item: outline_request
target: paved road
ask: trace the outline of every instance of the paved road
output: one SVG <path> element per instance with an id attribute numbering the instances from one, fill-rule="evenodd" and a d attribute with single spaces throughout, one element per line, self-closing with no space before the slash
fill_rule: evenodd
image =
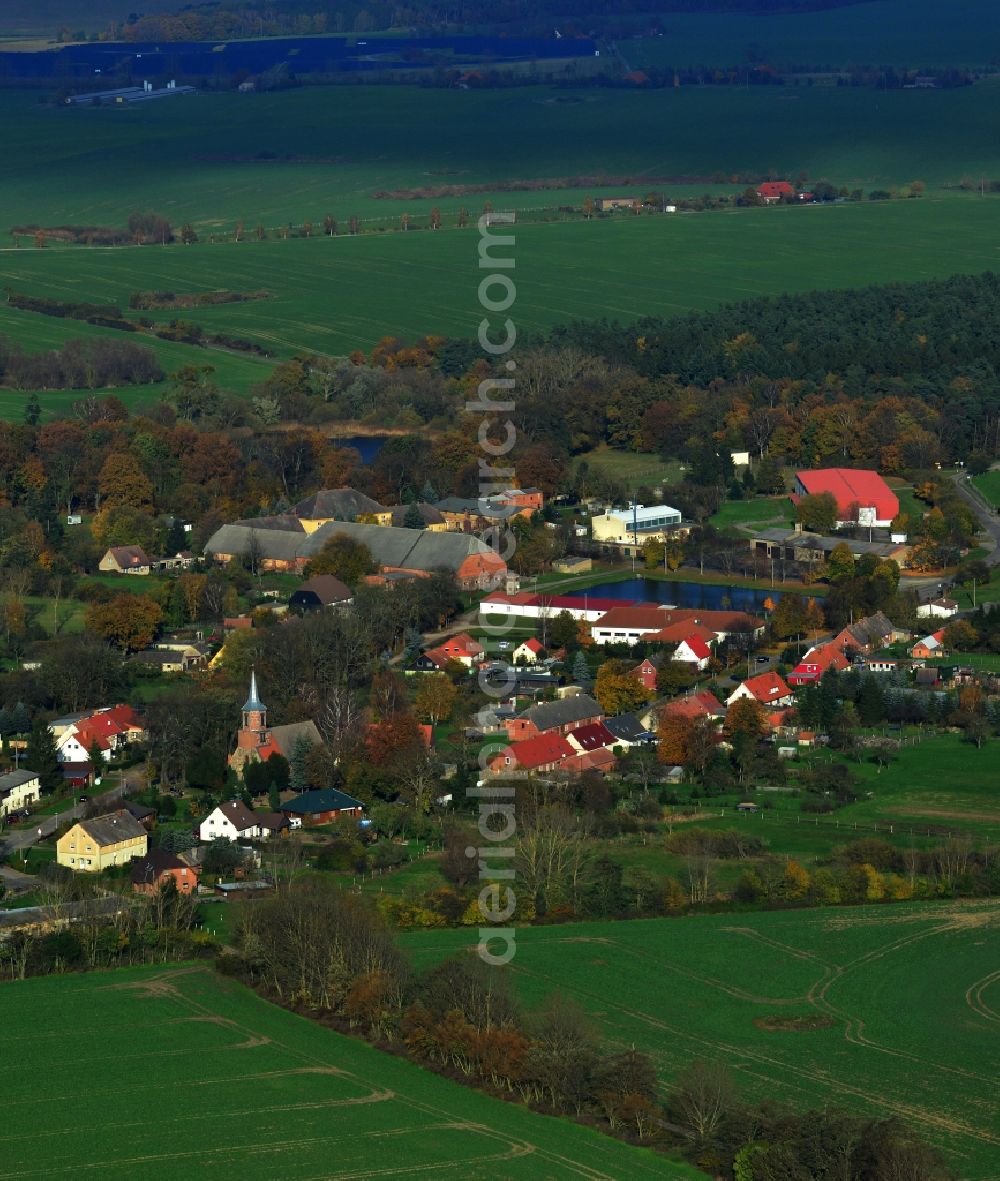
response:
<path id="1" fill-rule="evenodd" d="M 987 565 L 994 566 L 1000 564 L 1000 515 L 990 507 L 963 475 L 959 474 L 955 478 L 956 488 L 960 497 L 967 503 L 977 517 L 982 532 L 987 536 L 987 548 L 992 547 L 984 559 Z"/>
<path id="2" fill-rule="evenodd" d="M 72 807 L 58 813 L 38 817 L 37 821 L 26 828 L 8 832 L 0 849 L 0 856 L 6 856 L 13 852 L 31 847 L 52 834 L 62 823 L 81 818 L 87 805 L 76 804 Z M 127 780 L 124 776 L 121 782 L 107 791 L 90 797 L 90 804 L 112 805 L 122 797 L 128 785 Z"/>

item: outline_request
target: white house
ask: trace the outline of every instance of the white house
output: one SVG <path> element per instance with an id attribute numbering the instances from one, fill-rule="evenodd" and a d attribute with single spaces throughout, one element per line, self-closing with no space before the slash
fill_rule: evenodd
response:
<path id="1" fill-rule="evenodd" d="M 56 751 L 59 761 L 65 763 L 88 763 L 90 759 L 90 751 L 89 746 L 84 744 L 75 730 L 65 732 L 56 742 Z M 99 739 L 98 744 L 101 748 L 101 758 L 108 763 L 112 758 L 113 752 L 110 745 L 102 745 Z"/>
<path id="2" fill-rule="evenodd" d="M 671 658 L 671 660 L 684 662 L 692 665 L 701 672 L 709 665 L 712 653 L 708 646 L 700 637 L 692 635 L 680 641 Z"/>
<path id="3" fill-rule="evenodd" d="M 37 774 L 29 770 L 17 770 L 0 776 L 0 818 L 40 800 L 40 780 Z"/>
<path id="4" fill-rule="evenodd" d="M 794 704 L 794 695 L 780 675 L 773 671 L 769 671 L 750 678 L 739 685 L 726 699 L 727 706 L 744 697 L 751 699 L 766 707 L 773 708 L 782 708 Z"/>
<path id="5" fill-rule="evenodd" d="M 942 618 L 949 619 L 958 614 L 958 603 L 954 600 L 945 596 L 941 596 L 919 605 L 916 610 L 916 616 L 923 618 Z"/>
<path id="6" fill-rule="evenodd" d="M 216 807 L 202 822 L 199 828 L 200 840 L 209 841 L 224 838 L 230 841 L 260 839 L 261 830 L 254 812 L 240 800 L 224 803 Z"/>

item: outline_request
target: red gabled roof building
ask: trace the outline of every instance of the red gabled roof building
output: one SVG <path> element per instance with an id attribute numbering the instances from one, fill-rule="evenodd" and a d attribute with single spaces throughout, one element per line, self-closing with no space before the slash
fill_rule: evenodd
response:
<path id="1" fill-rule="evenodd" d="M 793 704 L 794 696 L 789 687 L 778 673 L 769 671 L 747 679 L 740 684 L 727 699 L 727 706 L 745 696 L 768 708 L 778 707 Z"/>
<path id="2" fill-rule="evenodd" d="M 793 185 L 786 181 L 778 181 L 774 182 L 763 182 L 756 190 L 758 197 L 766 203 L 776 203 L 783 199 L 787 199 L 796 197 L 796 191 Z"/>
<path id="3" fill-rule="evenodd" d="M 704 690 L 672 701 L 666 704 L 661 711 L 662 715 L 687 718 L 694 720 L 705 718 L 721 719 L 725 714 L 725 708 L 709 690 Z"/>
<path id="4" fill-rule="evenodd" d="M 435 648 L 427 651 L 426 655 L 437 664 L 445 664 L 449 661 L 456 661 L 470 667 L 482 659 L 484 651 L 483 646 L 466 633 L 461 633 L 446 640 Z"/>
<path id="5" fill-rule="evenodd" d="M 802 496 L 829 493 L 837 500 L 838 525 L 857 523 L 867 527 L 887 527 L 899 513 L 899 500 L 878 473 L 868 469 L 831 468 L 796 472 L 794 500 Z"/>
<path id="6" fill-rule="evenodd" d="M 577 753 L 564 735 L 554 732 L 543 732 L 507 747 L 490 761 L 490 770 L 496 773 L 519 771 L 528 772 L 542 772 L 554 770 L 565 760 Z"/>
<path id="7" fill-rule="evenodd" d="M 841 670 L 848 667 L 850 662 L 843 650 L 833 643 L 829 642 L 809 650 L 803 659 L 787 676 L 788 685 L 797 687 L 818 682 L 829 669 Z"/>

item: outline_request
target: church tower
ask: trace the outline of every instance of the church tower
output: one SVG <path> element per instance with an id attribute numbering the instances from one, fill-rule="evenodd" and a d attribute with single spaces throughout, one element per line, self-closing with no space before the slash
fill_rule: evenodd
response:
<path id="1" fill-rule="evenodd" d="M 251 674 L 251 679 L 249 695 L 242 708 L 242 724 L 237 736 L 237 744 L 235 750 L 229 759 L 229 764 L 237 773 L 241 773 L 246 762 L 255 757 L 260 757 L 260 748 L 268 745 L 271 737 L 267 721 L 267 708 L 259 699 L 255 670 Z"/>

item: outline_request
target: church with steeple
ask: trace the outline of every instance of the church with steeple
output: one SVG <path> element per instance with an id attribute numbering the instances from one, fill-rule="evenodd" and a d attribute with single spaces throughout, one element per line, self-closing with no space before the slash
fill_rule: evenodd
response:
<path id="1" fill-rule="evenodd" d="M 241 725 L 237 734 L 236 745 L 228 760 L 229 765 L 237 775 L 242 776 L 244 768 L 249 762 L 265 762 L 273 754 L 279 754 L 290 761 L 296 747 L 302 741 L 310 746 L 321 745 L 322 739 L 318 729 L 312 720 L 272 727 L 268 724 L 267 709 L 260 697 L 255 670 L 252 669 L 249 694 L 241 710 Z"/>

